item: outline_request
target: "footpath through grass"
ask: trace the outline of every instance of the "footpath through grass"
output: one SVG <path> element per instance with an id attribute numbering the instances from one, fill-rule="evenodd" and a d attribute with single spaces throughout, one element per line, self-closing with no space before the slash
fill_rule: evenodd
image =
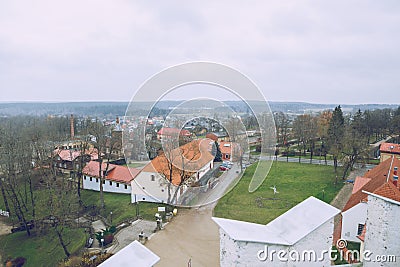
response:
<path id="1" fill-rule="evenodd" d="M 214 216 L 263 224 L 266 224 L 307 198 L 313 196 L 329 203 L 331 202 L 343 185 L 341 178 L 336 186 L 334 170 L 332 166 L 279 162 L 274 162 L 267 178 L 259 188 L 253 193 L 248 193 L 248 187 L 256 166 L 255 164 L 247 168 L 242 178 L 236 186 L 226 195 L 220 200 L 214 210 Z M 274 196 L 273 191 L 270 187 L 276 186 L 278 193 Z M 339 168 L 338 173 L 342 172 Z"/>

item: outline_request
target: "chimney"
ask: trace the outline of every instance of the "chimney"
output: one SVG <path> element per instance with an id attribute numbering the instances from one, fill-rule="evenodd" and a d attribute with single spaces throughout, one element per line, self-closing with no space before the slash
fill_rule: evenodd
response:
<path id="1" fill-rule="evenodd" d="M 117 125 L 121 123 L 120 122 L 118 115 L 116 118 L 116 123 Z"/>
<path id="2" fill-rule="evenodd" d="M 70 119 L 70 131 L 71 139 L 74 139 L 74 119 L 73 114 L 71 114 Z"/>
<path id="3" fill-rule="evenodd" d="M 394 175 L 397 175 L 398 167 L 394 167 Z"/>
<path id="4" fill-rule="evenodd" d="M 393 177 L 393 183 L 396 187 L 397 189 L 398 183 L 398 177 L 399 176 L 395 175 Z"/>

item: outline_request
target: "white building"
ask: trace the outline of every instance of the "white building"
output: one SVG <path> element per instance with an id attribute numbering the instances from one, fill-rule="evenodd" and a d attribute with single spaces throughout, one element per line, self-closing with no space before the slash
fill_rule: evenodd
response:
<path id="1" fill-rule="evenodd" d="M 263 225 L 240 221 L 218 218 L 213 218 L 220 228 L 220 265 L 224 267 L 238 266 L 331 266 L 329 251 L 330 251 L 332 243 L 333 223 L 334 216 L 341 211 L 313 197 L 310 197 L 266 225 Z"/>
<path id="2" fill-rule="evenodd" d="M 357 177 L 355 181 L 352 193 L 342 212 L 342 220 L 341 239 L 342 239 L 354 242 L 360 242 L 359 236 L 362 232 L 367 217 L 368 195 L 364 192 L 371 192 L 373 193 L 380 187 L 388 181 L 392 182 L 394 179 L 396 167 L 400 167 L 400 162 L 396 157 L 392 157 L 379 164 L 379 165 L 365 173 L 363 177 Z"/>
<path id="3" fill-rule="evenodd" d="M 388 182 L 375 191 L 375 193 L 365 192 L 368 196 L 368 203 L 366 227 L 363 250 L 371 252 L 371 254 L 367 253 L 368 259 L 363 258 L 363 263 L 365 267 L 372 266 L 399 266 L 400 258 L 400 226 L 398 221 L 400 217 L 400 190 L 390 182 Z M 384 256 L 386 262 L 378 262 L 376 256 L 379 256 L 382 260 Z"/>
<path id="4" fill-rule="evenodd" d="M 122 249 L 117 253 L 109 258 L 105 261 L 98 266 L 100 267 L 118 267 L 131 266 L 150 267 L 155 265 L 160 259 L 157 255 L 137 241 L 135 241 L 130 244 Z"/>
<path id="5" fill-rule="evenodd" d="M 103 162 L 101 169 L 104 174 L 103 185 L 103 191 L 105 192 L 120 193 L 131 194 L 132 190 L 131 183 L 135 178 L 140 171 L 139 169 L 131 168 L 124 166 L 109 164 L 107 168 L 107 164 Z M 99 162 L 94 161 L 90 161 L 83 170 L 83 189 L 98 191 L 100 191 Z M 107 173 L 104 173 L 106 170 L 107 169 Z"/>
<path id="6" fill-rule="evenodd" d="M 179 198 L 183 195 L 187 188 L 203 177 L 207 172 L 213 168 L 213 156 L 210 152 L 210 140 L 207 139 L 193 141 L 169 152 L 168 157 L 164 154 L 160 155 L 155 158 L 145 166 L 131 183 L 132 190 L 131 194 L 132 204 L 138 201 L 161 202 L 168 202 L 168 189 L 173 196 L 177 192 L 174 202 L 179 204 Z M 170 171 L 172 168 L 172 177 L 170 177 Z M 182 181 L 182 175 L 186 178 Z M 184 154 L 184 158 L 180 157 Z"/>

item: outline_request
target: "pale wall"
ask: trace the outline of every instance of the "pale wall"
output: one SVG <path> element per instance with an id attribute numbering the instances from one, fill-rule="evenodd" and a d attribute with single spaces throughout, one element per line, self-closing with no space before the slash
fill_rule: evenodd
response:
<path id="1" fill-rule="evenodd" d="M 356 242 L 360 243 L 361 241 L 357 237 L 358 224 L 365 224 L 367 216 L 367 203 L 359 203 L 350 209 L 342 213 L 342 227 L 341 238 L 349 241 Z"/>
<path id="2" fill-rule="evenodd" d="M 103 184 L 103 192 L 122 193 L 126 194 L 130 194 L 132 190 L 131 189 L 131 185 L 127 185 L 127 187 L 125 190 L 125 184 L 123 183 L 118 183 L 120 187 L 117 187 L 117 182 L 105 179 L 105 184 Z M 101 179 L 97 178 L 97 182 L 95 177 L 92 177 L 92 181 L 90 181 L 91 176 L 84 175 L 83 180 L 83 188 L 87 190 L 101 191 L 100 190 L 100 180 Z M 111 186 L 110 184 L 111 181 Z"/>
<path id="3" fill-rule="evenodd" d="M 364 259 L 364 266 L 366 267 L 373 266 L 371 267 L 382 266 L 399 266 L 400 262 L 400 226 L 399 222 L 400 214 L 400 206 L 385 201 L 373 196 L 368 196 L 367 225 L 364 249 L 372 252 L 373 253 L 371 258 L 374 259 L 376 255 L 397 255 L 396 263 L 389 263 L 367 262 Z"/>
<path id="4" fill-rule="evenodd" d="M 331 266 L 329 254 L 325 253 L 324 261 L 290 261 L 288 254 L 285 256 L 289 260 L 286 262 L 279 261 L 276 254 L 274 256 L 273 261 L 269 258 L 264 261 L 260 261 L 257 256 L 257 255 L 260 250 L 264 250 L 267 245 L 269 253 L 272 250 L 284 250 L 288 253 L 295 250 L 301 254 L 305 251 L 312 250 L 316 252 L 316 257 L 320 259 L 323 249 L 327 251 L 331 248 L 333 228 L 333 218 L 332 218 L 308 235 L 292 246 L 288 246 L 250 242 L 236 241 L 231 238 L 220 228 L 220 267 L 245 266 L 253 267 L 262 266 L 299 266 L 312 267 Z"/>

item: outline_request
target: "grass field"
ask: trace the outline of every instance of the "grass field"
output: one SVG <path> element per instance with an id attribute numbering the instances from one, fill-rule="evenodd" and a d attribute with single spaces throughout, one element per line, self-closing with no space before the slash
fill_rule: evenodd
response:
<path id="1" fill-rule="evenodd" d="M 39 236 L 35 236 L 35 230 L 31 237 L 27 237 L 26 232 L 20 232 L 4 236 L 0 236 L 0 252 L 3 261 L 10 257 L 14 258 L 19 256 L 27 258 L 27 262 L 25 266 L 57 266 L 57 263 L 63 260 L 65 256 L 56 236 L 50 229 L 48 232 L 44 233 Z M 136 204 L 131 204 L 131 198 L 130 194 L 120 194 L 104 193 L 104 196 L 106 208 L 102 215 L 111 221 L 111 217 L 110 213 L 112 210 L 112 224 L 117 225 L 126 220 L 136 218 Z M 84 246 L 88 237 L 82 228 L 80 229 L 65 229 L 64 235 L 67 240 L 69 252 L 72 254 L 79 252 Z M 151 203 L 140 203 L 138 206 L 140 216 L 145 219 L 150 220 L 155 220 L 154 216 L 157 211 L 157 207 L 166 205 Z M 89 206 L 92 205 L 100 206 L 99 192 L 82 190 L 82 199 L 85 205 Z M 39 216 L 43 213 L 46 208 L 46 203 L 40 200 L 44 199 L 45 190 L 36 190 L 35 194 L 37 198 L 37 209 Z M 3 204 L 1 198 L 0 204 Z"/>
<path id="2" fill-rule="evenodd" d="M 59 243 L 55 232 L 50 231 L 44 235 L 37 235 L 36 237 L 34 232 L 32 237 L 27 237 L 26 232 L 20 232 L 4 236 L 0 236 L 0 248 L 3 262 L 9 257 L 14 258 L 21 256 L 27 259 L 25 266 L 29 267 L 46 266 L 52 267 L 56 265 L 66 257 Z M 87 234 L 85 234 L 83 229 L 71 229 L 65 228 L 65 240 L 68 245 L 69 252 L 73 254 L 78 252 L 85 244 L 87 238 Z"/>
<path id="3" fill-rule="evenodd" d="M 115 226 L 126 220 L 136 218 L 136 214 L 137 204 L 131 204 L 131 194 L 104 193 L 105 206 L 105 210 L 102 215 L 110 222 L 111 220 L 111 216 L 110 212 L 112 212 L 112 222 Z M 141 202 L 138 205 L 139 216 L 147 220 L 155 220 L 154 216 L 159 206 L 163 206 L 167 207 L 167 205 L 156 204 L 156 203 Z M 85 205 L 93 205 L 100 206 L 99 192 L 87 190 L 83 190 L 82 193 L 82 199 Z"/>
<path id="4" fill-rule="evenodd" d="M 334 170 L 332 166 L 279 162 L 274 162 L 267 178 L 259 188 L 254 193 L 249 193 L 248 189 L 251 178 L 255 170 L 255 164 L 247 168 L 242 178 L 236 186 L 226 195 L 219 201 L 214 211 L 214 216 L 263 224 L 266 224 L 294 206 L 310 196 L 314 196 L 328 203 L 334 198 L 344 183 L 334 184 L 335 180 Z M 276 186 L 278 193 L 274 196 L 273 191 L 270 187 Z"/>

